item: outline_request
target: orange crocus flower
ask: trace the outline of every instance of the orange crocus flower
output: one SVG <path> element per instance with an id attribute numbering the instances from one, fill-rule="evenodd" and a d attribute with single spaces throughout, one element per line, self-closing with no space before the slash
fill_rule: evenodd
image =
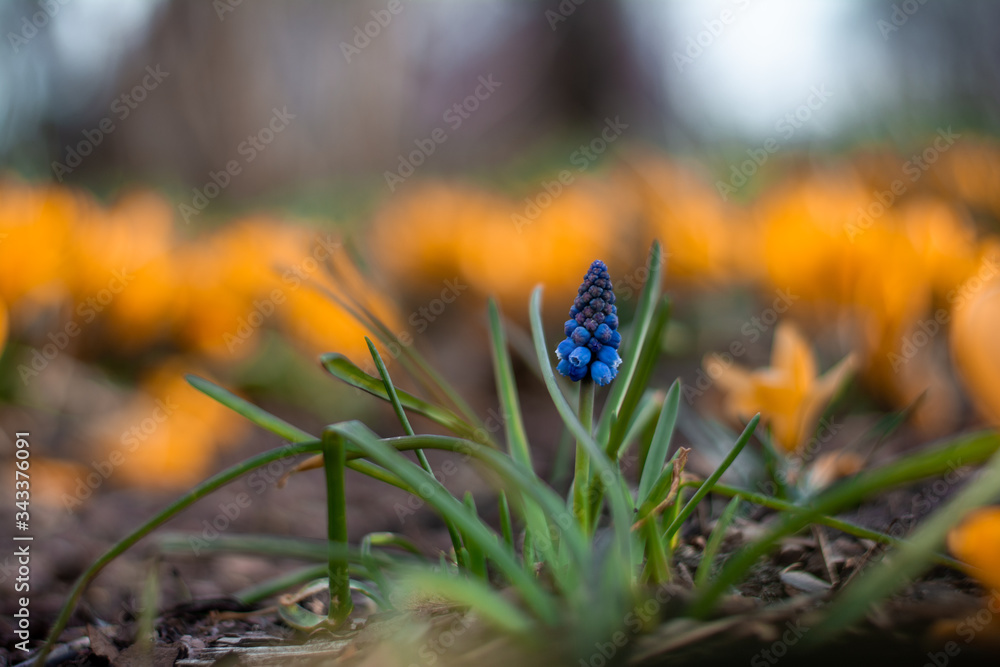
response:
<path id="1" fill-rule="evenodd" d="M 796 328 L 792 324 L 782 323 L 776 328 L 770 366 L 751 371 L 726 361 L 718 355 L 713 355 L 705 361 L 706 372 L 717 378 L 718 385 L 726 393 L 726 409 L 735 417 L 745 420 L 760 412 L 763 420 L 770 424 L 774 444 L 789 454 L 803 446 L 816 426 L 817 420 L 834 393 L 854 367 L 854 355 L 847 356 L 823 375 L 818 377 L 816 360 L 811 348 Z"/>
<path id="2" fill-rule="evenodd" d="M 969 572 L 985 586 L 996 591 L 1000 590 L 1000 560 L 996 557 L 1000 552 L 1000 507 L 992 506 L 975 510 L 966 516 L 961 523 L 950 531 L 948 538 L 948 547 L 952 554 L 969 566 Z"/>

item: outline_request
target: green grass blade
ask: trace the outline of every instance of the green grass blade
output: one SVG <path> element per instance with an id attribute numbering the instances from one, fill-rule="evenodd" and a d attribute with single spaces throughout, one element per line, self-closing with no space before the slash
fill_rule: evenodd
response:
<path id="1" fill-rule="evenodd" d="M 328 544 L 328 584 L 330 599 L 328 614 L 328 620 L 335 625 L 340 625 L 349 617 L 353 610 L 347 559 L 341 553 L 348 544 L 348 529 L 346 515 L 346 491 L 345 482 L 346 458 L 343 438 L 338 434 L 324 432 L 323 439 L 324 447 L 323 454 L 326 489 Z"/>
<path id="2" fill-rule="evenodd" d="M 321 355 L 321 362 L 324 368 L 334 376 L 349 385 L 355 387 L 384 400 L 389 401 L 389 397 L 381 380 L 366 373 L 343 355 L 335 353 Z M 420 399 L 402 390 L 398 390 L 399 401 L 406 409 L 425 417 L 458 435 L 472 439 L 477 439 L 476 429 L 454 413 L 447 409 Z M 481 433 L 478 439 L 483 439 Z"/>
<path id="3" fill-rule="evenodd" d="M 979 477 L 931 515 L 902 546 L 898 547 L 879 563 L 867 569 L 861 576 L 846 587 L 835 601 L 824 619 L 809 639 L 814 642 L 831 638 L 862 618 L 873 604 L 897 591 L 928 568 L 937 552 L 943 547 L 948 533 L 966 513 L 1000 498 L 1000 454 L 996 454 Z"/>
<path id="4" fill-rule="evenodd" d="M 694 580 L 697 588 L 704 587 L 710 575 L 712 566 L 727 531 L 741 504 L 741 498 L 735 496 L 727 505 L 717 522 L 708 540 L 702 556 L 702 560 L 697 568 Z"/>
<path id="5" fill-rule="evenodd" d="M 641 437 L 658 419 L 666 395 L 661 391 L 647 391 L 643 395 L 623 438 L 621 445 L 618 449 L 618 456 L 621 460 L 629 450 L 629 444 Z M 637 454 L 639 460 L 639 467 L 640 471 L 645 465 L 645 457 L 641 452 Z"/>
<path id="6" fill-rule="evenodd" d="M 399 452 L 416 448 L 437 449 L 459 453 L 476 458 L 511 488 L 507 499 L 526 499 L 521 504 L 521 511 L 526 521 L 532 520 L 533 514 L 541 516 L 541 526 L 534 548 L 542 552 L 544 560 L 549 563 L 562 563 L 557 554 L 555 540 L 549 539 L 550 529 L 546 517 L 551 521 L 561 546 L 567 549 L 572 559 L 572 568 L 561 569 L 555 568 L 553 573 L 563 590 L 571 592 L 579 587 L 578 572 L 590 566 L 588 541 L 574 522 L 562 499 L 553 490 L 502 453 L 478 443 L 448 436 L 420 435 L 412 437 L 390 438 L 383 440 Z"/>
<path id="7" fill-rule="evenodd" d="M 233 597 L 238 601 L 248 605 L 255 605 L 267 599 L 275 596 L 297 586 L 324 576 L 327 571 L 327 564 L 310 565 L 285 573 L 263 582 L 249 586 L 235 593 Z"/>
<path id="8" fill-rule="evenodd" d="M 640 520 L 667 498 L 673 479 L 674 466 L 682 449 L 678 449 L 662 469 L 658 477 L 642 503 L 635 506 L 639 508 L 635 519 Z"/>
<path id="9" fill-rule="evenodd" d="M 372 341 L 366 335 L 365 340 L 380 376 L 389 401 L 392 405 L 397 416 L 406 434 L 410 436 L 416 435 L 407 417 L 405 410 L 400 400 L 396 389 L 391 379 L 384 361 Z M 446 519 L 444 521 L 454 548 L 457 554 L 461 546 L 459 534 L 454 525 Z M 428 475 L 434 475 L 431 465 L 422 450 L 416 449 L 415 453 L 420 465 Z"/>
<path id="10" fill-rule="evenodd" d="M 103 555 L 79 576 L 52 626 L 48 637 L 37 658 L 37 664 L 43 664 L 69 619 L 85 589 L 105 567 L 147 535 L 198 500 L 236 479 L 260 467 L 281 459 L 322 450 L 322 442 L 313 441 L 305 443 L 295 444 L 271 450 L 250 458 L 215 475 L 190 490 L 151 518 L 127 536 L 116 543 Z"/>
<path id="11" fill-rule="evenodd" d="M 405 573 L 401 583 L 417 592 L 445 598 L 459 605 L 469 607 L 476 615 L 502 632 L 525 638 L 530 637 L 537 632 L 536 624 L 532 619 L 498 592 L 480 580 L 463 578 L 446 573 L 421 569 Z"/>
<path id="12" fill-rule="evenodd" d="M 404 344 L 388 326 L 366 306 L 358 301 L 354 294 L 345 291 L 346 297 L 352 301 L 368 321 L 367 325 L 363 320 L 359 320 L 381 339 L 385 345 L 393 344 L 401 350 L 401 358 L 409 360 L 417 372 L 413 373 L 416 378 L 429 392 L 445 402 L 450 402 L 466 420 L 477 428 L 485 428 L 480 420 L 459 392 L 455 390 L 415 348 L 412 344 Z"/>
<path id="13" fill-rule="evenodd" d="M 549 348 L 545 340 L 541 311 L 542 286 L 537 286 L 531 296 L 529 312 L 535 349 L 540 369 L 547 389 L 564 423 L 580 444 L 588 453 L 593 472 L 596 477 L 611 480 L 609 497 L 614 533 L 614 547 L 604 561 L 606 572 L 601 580 L 602 588 L 596 592 L 598 598 L 608 601 L 602 609 L 603 616 L 609 619 L 620 611 L 610 600 L 625 602 L 622 591 L 630 587 L 632 582 L 631 559 L 632 542 L 629 503 L 622 487 L 618 482 L 620 473 L 578 418 L 576 414 L 560 390 L 551 365 Z"/>
<path id="14" fill-rule="evenodd" d="M 639 298 L 639 302 L 632 325 L 633 334 L 625 346 L 625 353 L 622 366 L 606 402 L 598 426 L 598 441 L 609 442 L 611 415 L 619 413 L 636 371 L 637 361 L 653 319 L 655 307 L 659 299 L 662 280 L 663 257 L 661 244 L 655 240 L 649 254 L 649 274 Z"/>
<path id="15" fill-rule="evenodd" d="M 281 556 L 308 561 L 326 562 L 329 554 L 328 543 L 323 541 L 283 536 L 248 534 L 219 534 L 211 542 L 199 543 L 200 537 L 187 533 L 166 532 L 155 537 L 156 550 L 165 554 L 193 554 L 198 557 L 203 553 L 242 553 L 266 556 Z M 342 546 L 338 552 L 345 556 L 352 563 L 361 563 L 356 549 L 349 546 Z"/>
<path id="16" fill-rule="evenodd" d="M 712 489 L 712 493 L 740 499 L 746 502 L 791 514 L 808 511 L 801 506 L 772 496 L 766 496 L 756 492 L 720 484 L 716 484 Z M 833 528 L 846 534 L 878 543 L 893 546 L 902 545 L 903 541 L 881 532 L 860 526 L 851 522 L 826 515 L 818 514 L 813 517 L 813 523 Z M 934 559 L 935 563 L 958 570 L 960 570 L 960 565 L 958 561 L 944 556 L 937 555 Z M 685 487 L 697 486 L 697 483 L 689 482 L 681 485 Z"/>
<path id="17" fill-rule="evenodd" d="M 313 282 L 308 285 L 315 291 L 327 297 L 352 317 L 367 330 L 375 335 L 387 348 L 400 350 L 398 359 L 407 371 L 421 387 L 437 400 L 443 403 L 449 403 L 447 392 L 427 372 L 428 365 L 424 361 L 424 368 L 418 361 L 416 351 L 412 349 L 411 340 L 403 341 L 379 318 L 351 292 L 345 291 L 343 297 L 321 284 Z M 335 282 L 340 279 L 335 277 Z"/>
<path id="18" fill-rule="evenodd" d="M 511 456 L 515 461 L 529 469 L 533 469 L 528 439 L 523 423 L 516 384 L 500 312 L 495 300 L 491 298 L 488 304 L 488 310 L 493 364 L 508 448 Z"/>
<path id="19" fill-rule="evenodd" d="M 468 563 L 470 571 L 476 576 L 484 581 L 488 581 L 486 558 L 485 552 L 479 547 L 474 539 L 471 539 L 467 536 L 463 536 L 463 544 L 468 552 L 469 558 Z M 463 501 L 464 504 L 471 514 L 478 516 L 477 508 L 473 497 L 471 491 L 466 491 Z"/>
<path id="20" fill-rule="evenodd" d="M 393 383 L 383 360 L 380 354 L 369 337 L 365 336 L 365 341 L 381 378 L 386 394 L 387 399 L 391 404 L 398 419 L 406 434 L 411 436 L 416 435 L 409 421 L 404 408 L 399 399 L 397 391 Z M 425 458 L 421 463 L 425 470 L 430 471 L 429 465 L 424 465 Z M 417 449 L 418 457 L 422 457 L 422 452 Z"/>
<path id="21" fill-rule="evenodd" d="M 501 490 L 499 494 L 499 512 L 501 528 L 501 532 L 504 542 L 513 554 L 514 548 L 514 539 L 513 526 L 509 504 L 505 490 Z"/>
<path id="22" fill-rule="evenodd" d="M 664 539 L 671 540 L 694 510 L 699 502 L 703 499 L 725 472 L 750 440 L 760 420 L 760 415 L 756 414 L 750 421 L 738 439 L 731 451 L 720 465 L 698 489 L 667 529 L 664 535 Z"/>
<path id="23" fill-rule="evenodd" d="M 507 444 L 511 459 L 522 467 L 534 477 L 535 473 L 530 451 L 530 446 L 524 426 L 520 406 L 519 398 L 506 337 L 500 310 L 495 300 L 491 298 L 488 304 L 488 311 L 492 356 L 498 395 L 500 402 Z M 524 499 L 525 530 L 525 544 L 535 543 L 533 535 L 544 535 L 548 530 L 548 524 L 544 514 L 537 505 L 530 500 Z"/>
<path id="24" fill-rule="evenodd" d="M 596 516 L 600 505 L 592 494 L 592 487 L 590 483 L 591 469 L 587 448 L 584 443 L 578 439 L 575 454 L 575 458 L 572 501 L 574 515 L 581 526 L 585 534 L 592 534 L 594 523 L 592 517 Z M 580 383 L 577 415 L 583 428 L 588 434 L 592 433 L 594 403 L 596 384 L 588 375 Z"/>
<path id="25" fill-rule="evenodd" d="M 412 487 L 421 489 L 421 495 L 429 505 L 452 521 L 462 534 L 484 552 L 519 591 L 524 600 L 542 622 L 551 625 L 557 621 L 557 613 L 553 601 L 536 580 L 525 572 L 510 552 L 500 544 L 495 533 L 453 496 L 434 478 L 428 478 L 426 474 L 393 447 L 380 439 L 360 422 L 347 422 L 326 427 L 353 442 L 375 461 L 397 475 Z"/>
<path id="26" fill-rule="evenodd" d="M 662 337 L 670 318 L 671 306 L 669 298 L 664 295 L 654 312 L 653 321 L 637 358 L 635 375 L 630 382 L 617 415 L 615 423 L 610 427 L 607 451 L 611 454 L 616 454 L 626 442 L 627 431 L 643 397 L 646 393 L 654 370 L 659 360 L 662 347 Z"/>
<path id="27" fill-rule="evenodd" d="M 189 373 L 185 378 L 193 387 L 268 431 L 293 443 L 299 444 L 308 442 L 319 443 L 319 438 L 279 418 L 212 382 Z M 353 460 L 348 463 L 349 467 L 370 477 L 404 490 L 410 491 L 402 482 L 383 469 L 367 461 Z"/>
<path id="28" fill-rule="evenodd" d="M 194 375 L 189 374 L 184 377 L 193 387 L 246 418 L 268 431 L 275 434 L 284 439 L 294 443 L 313 441 L 318 441 L 317 437 L 279 418 L 212 382 Z"/>
<path id="29" fill-rule="evenodd" d="M 718 598 L 741 578 L 763 556 L 770 552 L 781 539 L 817 522 L 819 517 L 834 515 L 878 493 L 949 471 L 955 466 L 971 465 L 983 462 L 994 455 L 1000 447 L 1000 434 L 987 431 L 958 438 L 945 445 L 926 451 L 915 453 L 878 468 L 862 472 L 835 485 L 814 499 L 798 513 L 786 513 L 771 530 L 752 544 L 745 547 L 731 557 L 717 578 L 695 601 L 691 609 L 691 614 L 700 617 L 710 612 Z"/>
<path id="30" fill-rule="evenodd" d="M 654 433 L 649 452 L 642 470 L 637 496 L 638 500 L 637 504 L 641 506 L 647 500 L 649 493 L 659 476 L 666 461 L 679 410 L 680 392 L 680 380 L 675 380 L 667 394 Z"/>

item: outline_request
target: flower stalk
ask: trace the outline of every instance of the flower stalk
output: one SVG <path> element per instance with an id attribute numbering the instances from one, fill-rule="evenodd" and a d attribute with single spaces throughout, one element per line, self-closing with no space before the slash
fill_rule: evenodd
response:
<path id="1" fill-rule="evenodd" d="M 330 430 L 323 433 L 323 451 L 328 511 L 328 569 L 330 600 L 328 618 L 333 625 L 340 625 L 348 618 L 353 610 L 348 565 L 345 548 L 348 540 L 346 513 L 345 477 L 346 455 L 342 436 Z"/>
<path id="2" fill-rule="evenodd" d="M 588 454 L 583 442 L 578 440 L 576 447 L 573 492 L 573 514 L 586 534 L 590 534 L 593 528 L 590 516 L 590 505 L 589 501 L 590 491 L 590 463 Z M 580 384 L 578 414 L 581 424 L 588 433 L 592 433 L 593 427 L 593 415 L 596 384 L 590 377 L 585 377 Z"/>

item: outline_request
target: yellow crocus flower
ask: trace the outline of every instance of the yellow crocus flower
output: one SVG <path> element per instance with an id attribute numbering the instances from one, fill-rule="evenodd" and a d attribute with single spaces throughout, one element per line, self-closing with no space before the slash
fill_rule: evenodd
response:
<path id="1" fill-rule="evenodd" d="M 726 393 L 726 409 L 735 417 L 746 420 L 760 411 L 763 419 L 770 424 L 774 444 L 789 454 L 803 446 L 816 426 L 817 420 L 834 393 L 854 367 L 854 356 L 849 355 L 824 374 L 818 377 L 815 357 L 811 348 L 796 328 L 789 323 L 782 323 L 776 328 L 770 366 L 751 371 L 733 364 L 730 358 L 713 355 L 705 361 L 706 371 L 717 380 L 719 387 Z"/>
<path id="2" fill-rule="evenodd" d="M 977 509 L 966 516 L 961 523 L 950 531 L 948 538 L 948 547 L 952 554 L 967 565 L 971 574 L 985 586 L 995 591 L 1000 590 L 1000 561 L 996 558 L 1000 550 L 1000 507 L 993 506 Z"/>

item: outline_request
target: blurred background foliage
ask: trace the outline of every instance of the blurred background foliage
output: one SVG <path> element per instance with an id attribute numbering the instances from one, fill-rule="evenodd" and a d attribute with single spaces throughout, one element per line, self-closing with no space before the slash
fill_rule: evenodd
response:
<path id="1" fill-rule="evenodd" d="M 365 366 L 364 330 L 347 313 L 354 301 L 379 315 L 401 339 L 430 353 L 484 412 L 493 406 L 482 304 L 487 295 L 498 295 L 509 318 L 524 323 L 530 288 L 543 281 L 555 324 L 593 258 L 607 260 L 623 300 L 623 322 L 648 270 L 642 265 L 652 238 L 666 244 L 666 289 L 676 296 L 676 316 L 663 341 L 672 361 L 664 376 L 711 385 L 716 376 L 703 355 L 716 352 L 741 366 L 765 366 L 777 320 L 796 322 L 819 351 L 822 369 L 853 351 L 858 371 L 853 406 L 862 411 L 901 409 L 919 400 L 912 425 L 920 439 L 1000 418 L 1000 146 L 997 142 L 1000 48 L 992 33 L 1000 6 L 986 1 L 956 3 L 741 0 L 702 2 L 420 2 L 413 0 L 350 2 L 19 0 L 0 5 L 0 320 L 2 421 L 37 434 L 54 504 L 93 470 L 112 461 L 113 485 L 188 486 L 216 468 L 218 456 L 247 439 L 239 419 L 183 384 L 183 373 L 195 371 L 321 423 L 356 415 L 368 404 L 324 378 L 314 361 L 320 352 L 341 351 Z M 702 413 L 724 417 L 718 391 L 700 392 L 689 401 Z"/>

